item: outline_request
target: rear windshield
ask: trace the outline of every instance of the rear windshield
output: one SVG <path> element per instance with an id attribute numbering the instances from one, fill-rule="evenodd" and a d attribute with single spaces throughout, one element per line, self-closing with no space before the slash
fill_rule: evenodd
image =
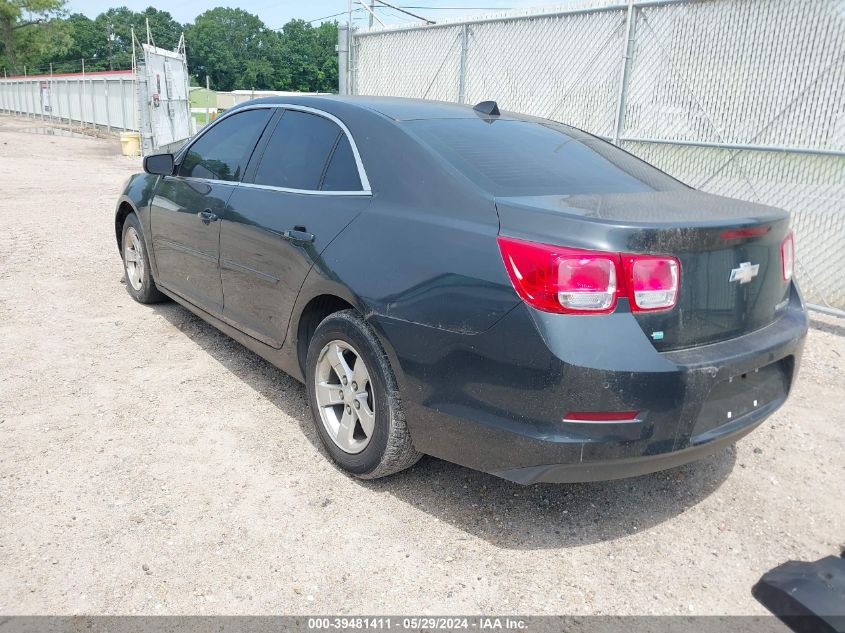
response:
<path id="1" fill-rule="evenodd" d="M 513 120 L 476 119 L 435 119 L 410 121 L 405 123 L 415 135 L 483 189 L 497 196 L 555 195 L 641 192 L 684 188 L 682 184 L 655 168 L 606 142 L 566 126 L 553 123 Z"/>

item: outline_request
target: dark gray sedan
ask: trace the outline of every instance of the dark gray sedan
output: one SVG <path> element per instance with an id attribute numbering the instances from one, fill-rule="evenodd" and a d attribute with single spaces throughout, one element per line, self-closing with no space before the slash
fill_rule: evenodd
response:
<path id="1" fill-rule="evenodd" d="M 347 472 L 369 479 L 395 473 L 428 454 L 522 483 L 586 481 L 630 476 L 667 468 L 706 456 L 746 435 L 785 402 L 796 375 L 808 322 L 793 276 L 794 250 L 786 211 L 697 192 L 603 140 L 556 122 L 501 112 L 493 101 L 475 106 L 386 98 L 297 97 L 257 100 L 237 106 L 205 128 L 178 153 L 146 157 L 145 172 L 131 178 L 118 203 L 115 228 L 129 293 L 143 304 L 171 298 L 307 385 L 316 428 L 329 455 Z"/>

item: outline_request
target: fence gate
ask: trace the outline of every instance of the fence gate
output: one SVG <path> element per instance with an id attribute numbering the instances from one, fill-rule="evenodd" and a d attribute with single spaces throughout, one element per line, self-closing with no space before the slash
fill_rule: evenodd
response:
<path id="1" fill-rule="evenodd" d="M 192 135 L 192 119 L 190 111 L 189 90 L 189 78 L 183 39 L 176 51 L 170 51 L 147 44 L 143 44 L 143 61 L 138 63 L 139 100 L 143 105 L 141 112 L 142 150 L 145 155 L 157 151 L 165 151 L 176 147 Z"/>
<path id="2" fill-rule="evenodd" d="M 806 299 L 825 308 L 845 309 L 845 165 L 845 4 L 842 0 L 631 0 L 598 6 L 419 26 L 352 32 L 345 85 L 352 94 L 401 96 L 471 103 L 494 99 L 505 109 L 558 120 L 606 138 L 696 188 L 713 193 L 784 207 L 792 212 L 798 255 L 797 270 Z"/>

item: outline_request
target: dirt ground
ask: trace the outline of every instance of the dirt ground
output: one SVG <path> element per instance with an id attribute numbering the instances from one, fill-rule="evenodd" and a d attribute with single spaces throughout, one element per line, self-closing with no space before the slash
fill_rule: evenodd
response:
<path id="1" fill-rule="evenodd" d="M 320 452 L 302 386 L 174 303 L 140 306 L 125 293 L 113 229 L 114 204 L 123 180 L 141 167 L 139 159 L 120 157 L 117 142 L 24 132 L 41 124 L 0 117 L 0 450 L 0 614 L 403 614 L 407 613 L 630 614 L 762 614 L 749 589 L 763 572 L 788 559 L 812 559 L 838 553 L 845 537 L 845 321 L 814 316 L 801 374 L 791 399 L 781 411 L 736 446 L 699 463 L 658 474 L 608 483 L 522 487 L 428 457 L 400 476 L 367 483 L 344 476 Z"/>

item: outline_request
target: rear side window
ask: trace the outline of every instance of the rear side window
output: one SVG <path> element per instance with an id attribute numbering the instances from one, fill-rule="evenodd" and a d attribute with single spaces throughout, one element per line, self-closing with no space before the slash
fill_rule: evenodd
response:
<path id="1" fill-rule="evenodd" d="M 354 191 L 362 189 L 355 158 L 349 141 L 345 134 L 341 134 L 330 162 L 327 168 L 321 188 L 327 191 Z"/>
<path id="2" fill-rule="evenodd" d="M 414 121 L 406 123 L 415 134 L 461 172 L 485 190 L 497 196 L 513 196 L 618 193 L 685 188 L 682 184 L 655 168 L 608 143 L 566 126 L 553 123 L 513 120 L 437 119 Z"/>
<path id="3" fill-rule="evenodd" d="M 254 180 L 255 184 L 310 191 L 321 190 L 348 191 L 361 190 L 357 169 L 349 142 L 342 130 L 332 121 L 319 115 L 293 110 L 286 110 L 270 138 L 257 169 Z"/>
<path id="4" fill-rule="evenodd" d="M 251 154 L 272 113 L 269 109 L 255 109 L 234 114 L 220 121 L 198 139 L 189 149 L 179 169 L 178 176 L 240 182 Z"/>

